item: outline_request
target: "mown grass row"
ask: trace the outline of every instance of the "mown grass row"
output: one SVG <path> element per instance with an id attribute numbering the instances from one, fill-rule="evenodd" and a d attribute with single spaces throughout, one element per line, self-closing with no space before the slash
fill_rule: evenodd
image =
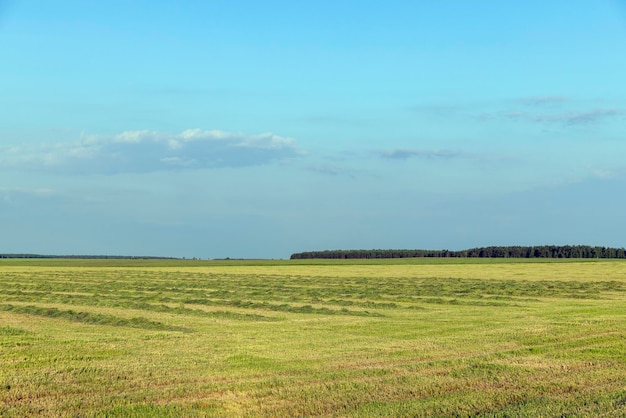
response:
<path id="1" fill-rule="evenodd" d="M 236 299 L 232 300 L 200 298 L 186 298 L 174 299 L 169 297 L 158 298 L 157 302 L 177 303 L 178 307 L 164 304 L 143 302 L 144 297 L 122 297 L 118 298 L 99 294 L 93 296 L 59 293 L 12 291 L 4 294 L 6 300 L 18 302 L 27 302 L 37 300 L 41 302 L 58 303 L 73 305 L 85 305 L 132 309 L 185 315 L 257 321 L 275 321 L 281 318 L 258 314 L 240 313 L 229 311 L 210 311 L 185 307 L 185 305 L 200 305 L 210 307 L 232 307 L 242 309 L 290 313 L 302 313 L 324 315 L 371 316 L 383 316 L 379 313 L 362 310 L 350 310 L 346 308 L 334 309 L 326 307 L 315 307 L 309 304 L 300 305 L 295 304 L 260 302 L 241 300 Z M 371 303 L 366 305 L 372 307 Z"/>
<path id="2" fill-rule="evenodd" d="M 106 315 L 81 311 L 67 310 L 62 310 L 52 307 L 43 307 L 31 305 L 22 305 L 0 304 L 0 310 L 20 314 L 24 314 L 66 320 L 88 324 L 118 326 L 155 330 L 179 331 L 188 332 L 192 331 L 184 327 L 171 326 L 158 322 L 149 320 L 143 317 L 135 317 L 127 319 L 112 315 Z"/>

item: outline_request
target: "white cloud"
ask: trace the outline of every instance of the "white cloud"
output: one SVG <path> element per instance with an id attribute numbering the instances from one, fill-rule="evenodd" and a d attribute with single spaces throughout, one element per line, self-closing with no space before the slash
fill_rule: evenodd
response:
<path id="1" fill-rule="evenodd" d="M 145 172 L 180 169 L 249 166 L 267 164 L 277 160 L 293 158 L 301 154 L 294 139 L 270 133 L 252 135 L 214 130 L 189 129 L 177 134 L 144 130 L 136 131 L 127 131 L 111 136 L 82 134 L 80 139 L 75 141 L 33 146 L 10 146 L 0 150 L 0 167 L 12 169 L 46 171 L 76 174 L 111 174 L 123 172 Z"/>
<path id="2" fill-rule="evenodd" d="M 168 141 L 168 145 L 170 149 L 175 150 L 182 148 L 182 145 L 180 141 L 173 139 L 172 139 Z"/>
<path id="3" fill-rule="evenodd" d="M 126 143 L 138 143 L 147 140 L 151 139 L 158 138 L 158 133 L 152 131 L 142 130 L 140 131 L 126 131 L 113 137 L 113 142 Z"/>

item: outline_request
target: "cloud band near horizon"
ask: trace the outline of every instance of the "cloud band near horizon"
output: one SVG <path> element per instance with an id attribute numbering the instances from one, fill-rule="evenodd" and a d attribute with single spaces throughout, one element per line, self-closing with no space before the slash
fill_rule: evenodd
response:
<path id="1" fill-rule="evenodd" d="M 140 173 L 172 170 L 254 166 L 297 157 L 301 154 L 294 139 L 270 133 L 252 135 L 214 130 L 189 129 L 177 134 L 152 131 L 125 131 L 119 134 L 108 136 L 83 134 L 79 140 L 44 144 L 7 146 L 0 150 L 0 167 L 28 171 L 40 171 L 65 174 L 97 174 Z"/>

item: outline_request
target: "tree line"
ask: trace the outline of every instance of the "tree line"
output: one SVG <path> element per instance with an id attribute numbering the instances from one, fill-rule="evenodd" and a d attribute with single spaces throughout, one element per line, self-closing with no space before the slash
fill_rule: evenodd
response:
<path id="1" fill-rule="evenodd" d="M 615 248 L 595 246 L 576 245 L 572 246 L 568 245 L 564 246 L 544 245 L 542 246 L 496 246 L 473 248 L 459 251 L 441 250 L 395 250 L 391 249 L 355 250 L 332 250 L 301 252 L 292 254 L 290 259 L 312 259 L 316 258 L 329 259 L 365 259 L 388 258 L 412 258 L 431 257 L 444 258 L 448 257 L 467 258 L 589 258 L 626 259 L 626 250 L 622 248 Z"/>
<path id="2" fill-rule="evenodd" d="M 5 258 L 9 258 L 13 259 L 17 258 L 24 259 L 119 259 L 123 260 L 134 259 L 143 259 L 141 260 L 152 259 L 158 260 L 161 259 L 176 259 L 172 257 L 143 256 L 131 256 L 109 255 L 50 255 L 34 254 L 20 253 L 18 254 L 0 254 L 0 259 Z"/>

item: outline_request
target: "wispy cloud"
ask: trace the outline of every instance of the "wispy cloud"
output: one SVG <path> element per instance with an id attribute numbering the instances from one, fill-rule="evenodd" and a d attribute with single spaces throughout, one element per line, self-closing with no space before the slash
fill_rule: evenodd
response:
<path id="1" fill-rule="evenodd" d="M 323 165 L 321 166 L 310 166 L 308 169 L 313 172 L 329 175 L 333 176 L 337 176 L 343 174 L 344 174 L 344 170 L 335 166 Z"/>
<path id="2" fill-rule="evenodd" d="M 515 155 L 500 155 L 484 153 L 474 153 L 461 150 L 436 150 L 414 149 L 400 149 L 395 149 L 378 151 L 377 155 L 382 158 L 391 160 L 402 161 L 410 159 L 424 159 L 434 161 L 449 161 L 453 160 L 460 161 L 467 161 L 481 165 L 489 165 L 519 161 L 521 156 Z"/>
<path id="3" fill-rule="evenodd" d="M 277 160 L 289 159 L 301 155 L 294 139 L 269 133 L 253 135 L 212 130 L 190 129 L 177 134 L 152 131 L 127 131 L 113 136 L 91 135 L 83 134 L 79 140 L 31 146 L 15 145 L 0 149 L 0 167 L 16 169 L 85 174 L 111 174 L 127 172 L 139 173 L 157 171 L 225 167 L 237 167 L 267 164 Z"/>
<path id="4" fill-rule="evenodd" d="M 57 195 L 57 192 L 55 190 L 48 188 L 35 188 L 31 189 L 25 188 L 12 188 L 0 187 L 0 195 L 6 200 L 10 199 L 11 196 L 16 195 L 21 195 L 43 197 L 52 197 Z"/>
<path id="5" fill-rule="evenodd" d="M 626 114 L 624 111 L 617 109 L 594 109 L 596 110 L 574 112 L 558 113 L 539 113 L 517 112 L 509 112 L 504 114 L 505 117 L 515 119 L 522 119 L 541 123 L 545 122 L 550 123 L 563 123 L 569 125 L 588 124 L 615 117 L 622 117 Z"/>
<path id="6" fill-rule="evenodd" d="M 525 105 L 534 106 L 539 106 L 548 105 L 559 104 L 567 102 L 571 100 L 569 97 L 557 95 L 545 95 L 541 96 L 536 96 L 524 97 L 519 100 L 519 102 Z"/>
<path id="7" fill-rule="evenodd" d="M 337 165 L 326 164 L 322 165 L 312 165 L 308 167 L 308 170 L 312 172 L 329 176 L 339 176 L 352 178 L 356 178 L 356 171 L 353 169 Z"/>
<path id="8" fill-rule="evenodd" d="M 429 150 L 407 149 L 394 149 L 380 152 L 380 156 L 384 158 L 403 160 L 416 157 L 421 158 L 442 158 L 446 159 L 458 157 L 466 157 L 470 156 L 466 153 L 458 151 L 444 150 Z"/>
<path id="9" fill-rule="evenodd" d="M 617 109 L 599 109 L 585 112 L 577 112 L 561 115 L 556 115 L 552 118 L 546 119 L 549 121 L 564 121 L 569 124 L 583 124 L 592 123 L 601 120 L 614 117 L 622 117 L 626 114 L 624 111 Z"/>
<path id="10" fill-rule="evenodd" d="M 520 111 L 494 112 L 487 112 L 480 115 L 479 119 L 487 121 L 497 119 L 503 119 L 516 120 L 537 123 L 552 123 L 570 125 L 581 125 L 597 123 L 614 118 L 622 118 L 626 116 L 626 111 L 614 108 L 598 109 L 583 111 L 575 111 L 555 113 Z"/>

